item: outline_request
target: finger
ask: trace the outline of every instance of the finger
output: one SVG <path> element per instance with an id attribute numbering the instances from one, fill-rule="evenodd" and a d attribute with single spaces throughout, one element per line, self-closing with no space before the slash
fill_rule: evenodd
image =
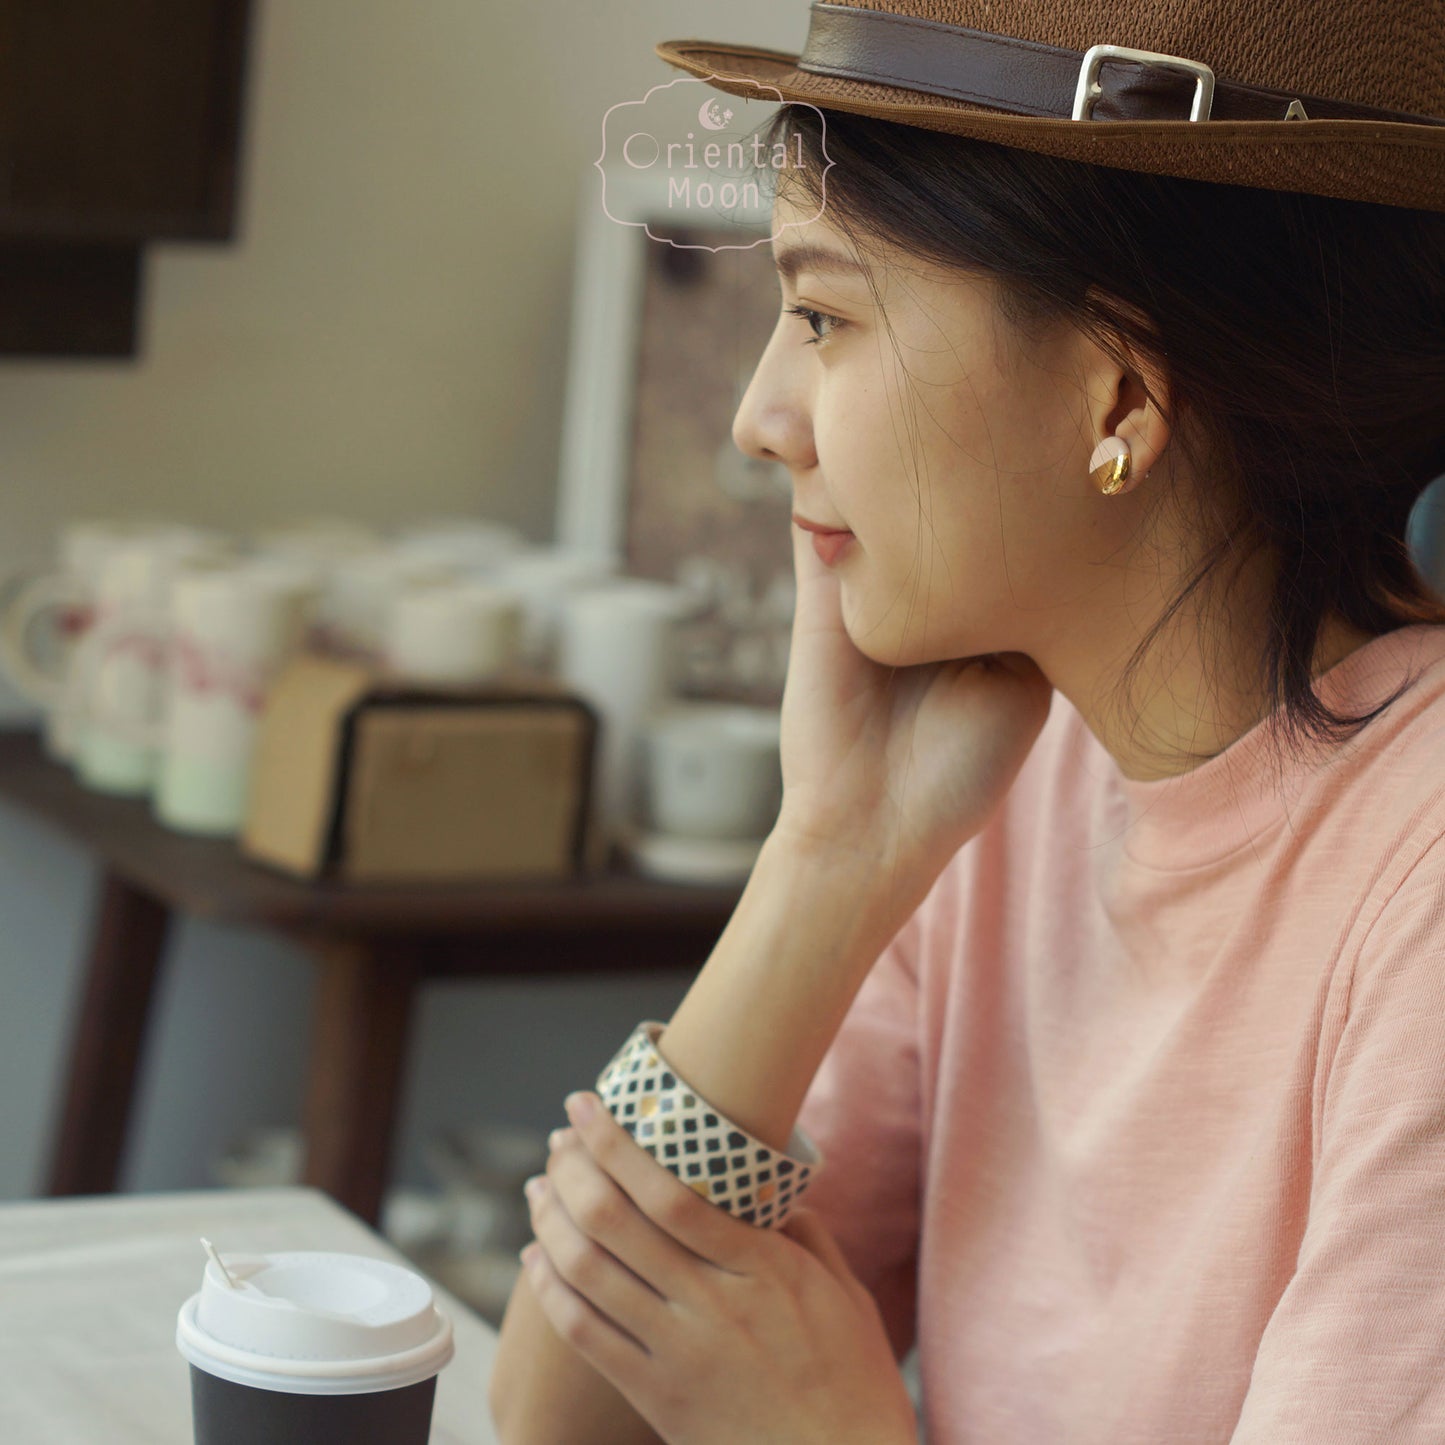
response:
<path id="1" fill-rule="evenodd" d="M 550 1174 L 538 1176 L 535 1189 L 528 1190 L 532 1229 L 554 1270 L 580 1296 L 645 1349 L 655 1336 L 666 1304 L 656 1291 L 589 1234 L 573 1219 L 552 1183 Z"/>
<path id="2" fill-rule="evenodd" d="M 648 1218 L 666 1234 L 705 1261 L 732 1273 L 749 1273 L 756 1269 L 760 1235 L 768 1233 L 731 1215 L 707 1198 L 708 1185 L 696 1139 L 685 1135 L 676 1142 L 678 1164 L 685 1169 L 697 1162 L 699 1176 L 689 1185 L 644 1150 L 610 1114 L 593 1093 L 570 1096 L 567 1109 L 578 1136 L 593 1159 Z"/>
<path id="3" fill-rule="evenodd" d="M 563 1132 L 549 1159 L 546 1178 L 568 1215 L 579 1230 L 610 1253 L 664 1300 L 679 1300 L 687 1293 L 687 1273 L 702 1264 L 695 1254 L 657 1226 L 592 1157 L 576 1131 L 570 1129 Z"/>
<path id="4" fill-rule="evenodd" d="M 779 1232 L 799 1244 L 823 1264 L 833 1276 L 846 1285 L 861 1284 L 834 1237 L 816 1211 L 805 1206 L 796 1206 L 780 1227 Z"/>
<path id="5" fill-rule="evenodd" d="M 522 1251 L 527 1280 L 540 1307 L 554 1332 L 620 1390 L 633 1375 L 639 1364 L 648 1357 L 646 1348 L 605 1316 L 569 1285 L 556 1270 L 539 1242 Z"/>

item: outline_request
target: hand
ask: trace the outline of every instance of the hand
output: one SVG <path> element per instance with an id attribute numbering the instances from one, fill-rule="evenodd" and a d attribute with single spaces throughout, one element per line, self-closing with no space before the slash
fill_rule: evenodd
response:
<path id="1" fill-rule="evenodd" d="M 777 1231 L 746 1224 L 695 1194 L 640 1147 L 590 1093 L 591 1117 L 568 1110 L 576 1126 L 554 1132 L 543 1188 L 530 1202 L 536 1245 L 528 1266 L 530 1284 L 552 1328 L 618 1390 L 668 1445 L 917 1445 L 916 1417 L 872 1295 L 850 1270 L 818 1215 L 800 1205 Z"/>
<path id="2" fill-rule="evenodd" d="M 782 758 L 784 802 L 775 833 L 803 846 L 867 851 L 890 867 L 916 903 L 959 847 L 980 830 L 1013 781 L 1047 718 L 1053 685 L 1025 653 L 1004 653 L 904 668 L 887 667 L 863 656 L 844 628 L 838 578 L 816 558 L 808 534 L 793 525 L 797 597 L 788 674 L 782 706 Z"/>

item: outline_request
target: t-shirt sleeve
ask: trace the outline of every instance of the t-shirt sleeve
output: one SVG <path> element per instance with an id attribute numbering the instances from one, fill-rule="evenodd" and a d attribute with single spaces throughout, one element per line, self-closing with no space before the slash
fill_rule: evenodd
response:
<path id="1" fill-rule="evenodd" d="M 916 1329 L 916 1266 L 920 1220 L 920 1168 L 921 1150 L 918 987 L 916 965 L 917 915 L 885 949 L 858 992 L 805 1098 L 798 1122 L 824 1155 L 822 1164 L 800 1202 L 817 1211 L 837 1240 L 852 1270 L 874 1295 L 900 1361 L 913 1343 Z"/>
<path id="2" fill-rule="evenodd" d="M 1356 960 L 1346 1018 L 1324 1085 L 1317 1159 L 1306 1226 L 1295 1269 L 1264 1332 L 1231 1445 L 1436 1445 L 1445 1439 L 1445 840 L 1431 843 L 1371 926 Z"/>

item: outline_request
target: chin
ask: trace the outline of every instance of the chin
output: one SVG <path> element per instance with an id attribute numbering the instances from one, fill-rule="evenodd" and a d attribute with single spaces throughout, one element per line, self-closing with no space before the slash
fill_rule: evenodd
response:
<path id="1" fill-rule="evenodd" d="M 946 661 L 958 655 L 926 645 L 926 639 L 903 632 L 898 628 L 880 624 L 865 627 L 844 616 L 844 625 L 850 639 L 862 655 L 879 665 L 891 667 L 906 667 Z"/>
<path id="2" fill-rule="evenodd" d="M 964 594 L 919 596 L 909 608 L 909 584 L 892 583 L 890 590 L 897 599 L 892 605 L 880 604 L 879 585 L 876 579 L 859 577 L 856 572 L 842 576 L 840 594 L 842 621 L 850 640 L 865 657 L 883 666 L 906 667 L 961 661 L 1008 649 L 1009 644 L 998 635 L 1001 628 L 969 626 L 989 614 L 989 600 Z M 926 629 L 920 624 L 926 615 L 930 624 Z"/>

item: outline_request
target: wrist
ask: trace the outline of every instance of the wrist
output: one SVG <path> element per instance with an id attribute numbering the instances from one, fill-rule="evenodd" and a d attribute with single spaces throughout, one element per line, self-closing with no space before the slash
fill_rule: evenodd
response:
<path id="1" fill-rule="evenodd" d="M 796 834 L 785 829 L 776 829 L 766 838 L 752 869 L 744 895 L 756 910 L 784 909 L 793 919 L 804 922 L 819 955 L 833 960 L 833 972 L 848 972 L 847 963 L 854 959 L 865 971 L 913 911 L 906 900 L 896 898 L 885 863 L 875 852 L 831 845 L 825 840 Z"/>
<path id="2" fill-rule="evenodd" d="M 767 838 L 752 872 L 755 878 L 761 873 L 784 884 L 799 899 L 816 899 L 820 907 L 835 907 L 848 916 L 858 916 L 866 928 L 883 935 L 880 946 L 895 934 L 924 900 L 952 853 L 928 859 L 887 840 L 885 829 L 858 829 L 842 835 L 787 814 L 785 809 Z"/>
<path id="3" fill-rule="evenodd" d="M 738 904 L 710 956 L 658 1041 L 659 1051 L 702 1097 L 772 1149 L 784 1151 L 808 1086 L 860 987 L 907 917 L 888 906 L 873 877 L 874 867 L 847 855 L 793 847 L 786 835 L 766 840 Z"/>

